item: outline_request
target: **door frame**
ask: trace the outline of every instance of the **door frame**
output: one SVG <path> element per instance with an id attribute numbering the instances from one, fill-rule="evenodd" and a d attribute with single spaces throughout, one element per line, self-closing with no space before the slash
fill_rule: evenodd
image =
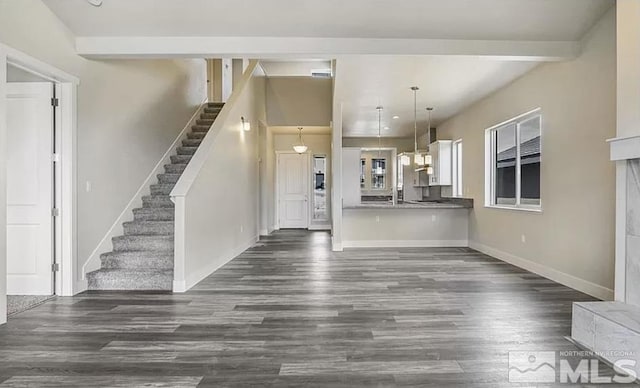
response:
<path id="1" fill-rule="evenodd" d="M 280 230 L 280 216 L 279 209 L 280 211 L 279 201 L 280 197 L 279 178 L 279 168 L 280 166 L 279 161 L 280 155 L 285 154 L 299 154 L 294 151 L 275 151 L 276 155 L 275 172 L 275 230 Z M 312 168 L 310 159 L 311 159 L 312 152 L 309 150 L 302 155 L 306 155 L 307 161 L 307 167 L 308 181 L 306 185 L 307 189 L 307 198 L 310 197 L 311 193 L 312 181 L 311 176 L 308 171 Z M 311 222 L 311 201 L 307 199 L 307 226 L 305 229 L 309 229 Z"/>
<path id="2" fill-rule="evenodd" d="M 55 130 L 57 149 L 60 160 L 56 165 L 57 189 L 58 193 L 56 207 L 60 208 L 60 215 L 55 221 L 57 231 L 56 242 L 56 261 L 59 265 L 59 270 L 55 274 L 55 295 L 70 296 L 81 291 L 75 276 L 77 272 L 77 229 L 75 220 L 77 213 L 76 173 L 77 163 L 77 90 L 80 80 L 76 77 L 0 42 L 0 117 L 6 117 L 6 66 L 12 65 L 54 83 L 59 104 L 56 111 Z M 6 173 L 3 169 L 0 174 L 0 324 L 6 322 Z M 6 166 L 6 145 L 7 125 L 6 120 L 0 120 L 0 166 Z"/>

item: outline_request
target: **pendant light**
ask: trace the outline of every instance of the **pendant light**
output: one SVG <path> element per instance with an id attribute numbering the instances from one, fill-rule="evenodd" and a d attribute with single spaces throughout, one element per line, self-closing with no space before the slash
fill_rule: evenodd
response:
<path id="1" fill-rule="evenodd" d="M 381 156 L 381 114 L 383 109 L 382 105 L 375 108 L 378 112 L 378 158 L 382 157 Z M 383 170 L 382 166 L 380 162 L 378 162 L 378 164 L 376 168 L 376 174 L 381 175 L 383 174 Z"/>
<path id="2" fill-rule="evenodd" d="M 294 151 L 299 154 L 302 154 L 306 152 L 308 148 L 304 143 L 302 139 L 302 131 L 303 127 L 298 127 L 299 133 L 299 144 L 293 146 Z"/>
<path id="3" fill-rule="evenodd" d="M 427 141 L 429 144 L 430 140 L 431 120 L 432 112 L 434 108 L 432 107 L 427 107 L 426 109 L 428 113 L 428 117 L 427 136 Z M 428 154 L 424 156 L 424 164 L 427 165 L 432 165 L 432 155 Z"/>
<path id="4" fill-rule="evenodd" d="M 423 155 L 418 151 L 417 130 L 417 92 L 420 88 L 416 86 L 410 88 L 414 94 L 414 164 L 417 166 L 423 166 L 425 161 Z"/>

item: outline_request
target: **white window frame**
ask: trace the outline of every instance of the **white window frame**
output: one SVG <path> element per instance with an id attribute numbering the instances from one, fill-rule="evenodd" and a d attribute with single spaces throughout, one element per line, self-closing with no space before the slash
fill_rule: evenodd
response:
<path id="1" fill-rule="evenodd" d="M 452 197 L 463 197 L 463 187 L 462 164 L 462 160 L 461 160 L 463 152 L 462 151 L 462 139 L 459 139 L 453 142 L 452 153 L 452 169 L 453 173 L 452 180 Z M 460 155 L 458 155 L 458 148 L 460 151 Z"/>
<path id="2" fill-rule="evenodd" d="M 542 145 L 543 129 L 544 128 L 542 111 L 539 107 L 533 110 L 493 126 L 485 130 L 485 207 L 489 208 L 513 210 L 533 212 L 542 212 L 542 187 L 541 188 L 541 196 L 539 205 L 529 205 L 521 203 L 521 171 L 520 148 L 520 127 L 523 122 L 536 118 L 540 118 L 540 134 L 541 142 L 540 161 L 542 165 Z M 494 148 L 496 131 L 511 124 L 516 124 L 515 138 L 516 150 L 516 202 L 514 205 L 500 204 L 496 204 L 494 200 L 495 196 L 495 166 L 496 162 Z M 542 186 L 542 171 L 541 174 L 541 180 L 540 185 Z"/>

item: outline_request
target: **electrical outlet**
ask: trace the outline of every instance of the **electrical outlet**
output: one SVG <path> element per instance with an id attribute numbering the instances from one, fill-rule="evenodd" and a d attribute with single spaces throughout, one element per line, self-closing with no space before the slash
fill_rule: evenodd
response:
<path id="1" fill-rule="evenodd" d="M 526 237 L 523 233 L 521 236 L 521 241 L 522 243 L 526 243 Z"/>
<path id="2" fill-rule="evenodd" d="M 243 233 L 244 229 L 244 228 L 241 224 L 240 228 L 240 232 Z"/>
<path id="3" fill-rule="evenodd" d="M 92 186 L 91 181 L 86 181 L 85 188 L 86 192 L 91 192 L 92 188 Z"/>
<path id="4" fill-rule="evenodd" d="M 431 216 L 431 218 L 432 222 L 436 222 L 437 221 L 437 217 L 435 214 Z"/>
<path id="5" fill-rule="evenodd" d="M 380 222 L 380 217 L 378 216 L 376 216 L 376 222 Z"/>

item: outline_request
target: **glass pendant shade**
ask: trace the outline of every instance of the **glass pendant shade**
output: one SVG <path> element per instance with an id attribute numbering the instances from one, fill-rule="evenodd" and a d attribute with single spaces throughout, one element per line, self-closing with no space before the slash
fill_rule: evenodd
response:
<path id="1" fill-rule="evenodd" d="M 383 170 L 381 166 L 378 166 L 376 169 L 376 174 L 380 175 L 383 174 Z"/>
<path id="2" fill-rule="evenodd" d="M 414 158 L 414 163 L 417 165 L 421 166 L 425 164 L 425 161 L 424 156 L 419 153 L 415 153 Z"/>
<path id="3" fill-rule="evenodd" d="M 293 146 L 294 151 L 300 154 L 305 153 L 308 149 L 309 148 L 305 145 L 295 145 L 297 146 Z"/>
<path id="4" fill-rule="evenodd" d="M 432 160 L 432 155 L 425 155 L 424 160 L 424 164 L 426 165 L 430 165 L 434 164 L 432 162 L 433 158 Z"/>
<path id="5" fill-rule="evenodd" d="M 427 170 L 427 174 L 429 175 L 433 175 L 434 172 L 433 167 L 428 167 Z"/>
<path id="6" fill-rule="evenodd" d="M 411 164 L 411 160 L 409 156 L 407 155 L 402 155 L 401 158 L 401 163 L 403 166 L 407 166 Z"/>

